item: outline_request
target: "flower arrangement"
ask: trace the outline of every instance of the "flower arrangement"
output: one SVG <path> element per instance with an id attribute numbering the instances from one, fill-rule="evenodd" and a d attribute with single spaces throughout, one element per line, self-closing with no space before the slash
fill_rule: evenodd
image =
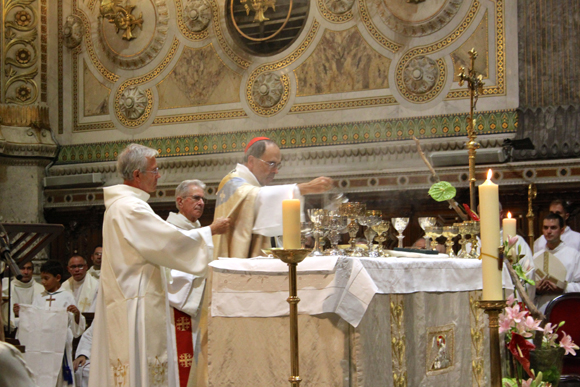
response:
<path id="1" fill-rule="evenodd" d="M 511 249 L 517 244 L 517 237 L 508 237 L 504 244 L 504 255 L 510 259 L 510 273 L 514 282 L 519 281 L 516 285 L 516 293 L 518 289 L 525 303 L 518 303 L 513 294 L 506 300 L 507 304 L 504 313 L 499 315 L 499 332 L 504 333 L 508 350 L 512 354 L 514 363 L 517 361 L 521 366 L 521 368 L 514 364 L 517 374 L 515 379 L 504 379 L 504 387 L 518 386 L 529 387 L 548 387 L 559 380 L 559 370 L 551 370 L 539 372 L 536 376 L 530 366 L 530 351 L 535 350 L 537 344 L 541 349 L 558 348 L 563 348 L 566 354 L 576 355 L 575 350 L 580 349 L 563 330 L 561 337 L 557 331 L 564 325 L 564 320 L 556 325 L 545 322 L 545 316 L 539 312 L 531 302 L 523 290 L 521 283 L 535 285 L 534 281 L 527 278 L 526 273 L 529 268 L 523 267 L 521 260 L 522 256 L 520 251 L 515 254 L 510 254 Z M 530 377 L 528 380 L 523 380 L 521 369 Z M 533 318 L 530 308 L 534 308 L 534 314 L 542 318 Z M 534 337 L 536 345 L 530 341 Z"/>

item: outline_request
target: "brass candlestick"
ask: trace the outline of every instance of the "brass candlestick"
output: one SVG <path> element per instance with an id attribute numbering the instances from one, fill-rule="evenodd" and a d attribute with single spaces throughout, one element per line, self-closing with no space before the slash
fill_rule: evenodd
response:
<path id="1" fill-rule="evenodd" d="M 535 184 L 531 183 L 528 187 L 528 211 L 526 216 L 528 220 L 528 241 L 529 245 L 532 249 L 534 254 L 533 247 L 535 239 L 534 232 L 534 218 L 535 216 L 533 210 L 532 203 L 533 199 L 535 199 L 537 195 L 537 190 Z"/>
<path id="2" fill-rule="evenodd" d="M 291 387 L 299 387 L 301 380 L 299 373 L 299 351 L 298 328 L 298 312 L 297 305 L 300 300 L 297 295 L 297 277 L 296 272 L 297 264 L 303 261 L 310 252 L 310 249 L 288 249 L 274 248 L 270 252 L 277 258 L 288 264 L 289 270 L 289 296 L 287 300 L 290 310 L 290 337 L 291 359 L 291 375 L 289 379 Z"/>
<path id="3" fill-rule="evenodd" d="M 470 115 L 467 127 L 468 135 L 468 141 L 466 145 L 468 150 L 469 164 L 470 203 L 470 207 L 472 211 L 476 212 L 476 192 L 475 185 L 476 181 L 475 174 L 475 161 L 476 151 L 479 147 L 479 144 L 475 141 L 476 137 L 475 124 L 473 116 L 477 101 L 480 94 L 483 94 L 483 83 L 481 74 L 477 75 L 475 71 L 475 60 L 477 57 L 477 53 L 473 47 L 468 53 L 471 59 L 471 66 L 466 75 L 464 67 L 461 67 L 461 71 L 459 74 L 459 86 L 462 86 L 465 81 L 470 91 Z"/>
<path id="4" fill-rule="evenodd" d="M 500 350 L 499 327 L 498 314 L 505 308 L 507 304 L 505 300 L 501 300 L 497 301 L 479 301 L 478 306 L 483 309 L 489 317 L 490 348 L 491 387 L 501 387 L 502 378 L 501 363 Z"/>

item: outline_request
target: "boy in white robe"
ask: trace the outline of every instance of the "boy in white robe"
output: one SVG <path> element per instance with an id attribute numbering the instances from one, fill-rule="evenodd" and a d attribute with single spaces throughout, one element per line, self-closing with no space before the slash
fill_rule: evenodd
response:
<path id="1" fill-rule="evenodd" d="M 55 387 L 74 385 L 75 387 L 73 373 L 72 348 L 72 339 L 78 337 L 84 332 L 86 324 L 85 319 L 75 305 L 74 296 L 69 292 L 61 288 L 60 282 L 63 272 L 62 266 L 59 261 L 50 260 L 41 265 L 41 282 L 45 289 L 43 293 L 37 295 L 33 301 L 32 306 L 41 309 L 50 311 L 57 310 L 66 310 L 68 313 L 68 325 L 63 362 L 62 363 Z M 44 372 L 50 365 L 29 363 L 30 367 L 36 376 Z M 19 339 L 24 343 L 28 340 L 22 334 Z M 45 348 L 48 352 L 56 350 L 53 348 Z M 25 319 L 27 315 L 23 315 L 21 319 Z M 25 324 L 24 320 L 21 324 Z"/>

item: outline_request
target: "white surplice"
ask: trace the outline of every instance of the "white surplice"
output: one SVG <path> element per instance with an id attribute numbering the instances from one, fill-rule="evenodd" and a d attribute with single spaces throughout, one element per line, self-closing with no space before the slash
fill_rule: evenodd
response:
<path id="1" fill-rule="evenodd" d="M 213 254 L 213 246 L 209 227 L 186 231 L 179 229 L 160 218 L 146 202 L 150 195 L 139 189 L 122 184 L 104 188 L 104 198 L 106 209 L 103 228 L 103 259 L 101 267 L 101 287 L 98 293 L 94 324 L 94 342 L 91 353 L 91 372 L 89 382 L 89 387 L 104 387 L 121 386 L 130 387 L 175 386 L 175 380 L 173 360 L 167 353 L 166 295 L 160 265 L 200 276 L 205 276 Z"/>
<path id="2" fill-rule="evenodd" d="M 34 373 L 39 387 L 65 386 L 69 384 L 63 380 L 63 353 L 72 376 L 73 372 L 72 353 L 72 339 L 78 337 L 85 331 L 86 324 L 84 316 L 80 315 L 79 322 L 76 324 L 74 313 L 66 311 L 67 307 L 76 304 L 73 295 L 62 288 L 52 293 L 45 291 L 36 297 L 31 305 L 22 305 L 20 313 L 21 317 L 18 338 L 26 347 L 25 358 L 27 363 Z M 74 386 L 74 377 L 72 385 Z"/>
<path id="3" fill-rule="evenodd" d="M 564 266 L 566 270 L 566 281 L 567 283 L 564 289 L 564 293 L 580 292 L 580 252 L 566 245 L 566 244 L 562 242 L 553 250 L 546 247 L 540 251 L 534 254 L 534 262 L 547 251 L 556 257 Z M 540 311 L 544 312 L 548 303 L 553 299 L 559 295 L 555 294 L 545 294 L 541 295 L 536 293 L 535 298 L 535 303 Z"/>
<path id="4" fill-rule="evenodd" d="M 561 241 L 565 243 L 567 246 L 572 248 L 580 252 L 580 233 L 572 230 L 569 226 L 565 226 L 564 230 L 560 237 Z M 546 239 L 542 234 L 534 243 L 534 253 L 537 253 L 545 249 L 546 243 Z"/>
<path id="5" fill-rule="evenodd" d="M 42 293 L 44 291 L 44 287 L 33 279 L 26 283 L 25 283 L 14 278 L 10 282 L 11 289 L 10 294 L 11 297 L 10 302 L 2 305 L 2 319 L 5 326 L 8 324 L 8 311 L 10 311 L 10 320 L 12 328 L 18 327 L 18 319 L 14 314 L 13 308 L 14 304 L 32 304 L 35 296 Z M 7 298 L 9 294 L 8 283 L 8 278 L 2 278 L 2 297 Z"/>
<path id="6" fill-rule="evenodd" d="M 13 386 L 24 387 L 38 387 L 34 380 L 34 376 L 32 372 L 25 362 L 22 353 L 17 348 L 12 345 L 2 341 L 0 341 L 0 371 L 0 387 L 9 387 Z"/>
<path id="7" fill-rule="evenodd" d="M 72 277 L 63 283 L 62 288 L 70 292 L 74 295 L 77 308 L 79 309 L 81 313 L 92 312 L 91 307 L 94 304 L 99 285 L 99 280 L 88 274 L 87 273 L 82 281 L 77 281 Z"/>
<path id="8" fill-rule="evenodd" d="M 98 280 L 100 279 L 100 275 L 101 271 L 100 269 L 95 269 L 95 266 L 91 266 L 87 272 L 87 274 L 89 274 L 94 277 L 94 278 Z"/>
<path id="9" fill-rule="evenodd" d="M 93 325 L 91 325 L 83 334 L 80 340 L 75 353 L 76 358 L 82 355 L 86 357 L 87 359 L 84 365 L 79 367 L 75 373 L 75 382 L 77 387 L 88 387 L 88 383 L 90 372 L 90 363 L 92 342 L 93 330 Z"/>

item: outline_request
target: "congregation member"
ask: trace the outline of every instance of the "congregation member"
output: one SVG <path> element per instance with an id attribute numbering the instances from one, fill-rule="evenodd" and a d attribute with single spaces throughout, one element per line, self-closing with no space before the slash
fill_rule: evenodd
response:
<path id="1" fill-rule="evenodd" d="M 168 329 L 168 336 L 173 344 L 167 349 L 175 349 L 172 354 L 177 370 L 177 386 L 187 387 L 190 374 L 195 375 L 196 360 L 195 362 L 196 346 L 199 323 L 201 314 L 199 310 L 205 287 L 205 277 L 194 275 L 176 270 L 167 270 L 167 286 L 170 309 Z M 205 205 L 205 184 L 198 179 L 182 181 L 177 187 L 175 192 L 177 213 L 171 212 L 166 221 L 184 230 L 196 229 L 201 227 L 199 220 L 203 213 Z M 186 361 L 179 362 L 178 358 Z"/>
<path id="2" fill-rule="evenodd" d="M 568 246 L 580 252 L 580 233 L 573 230 L 566 224 L 570 215 L 567 204 L 562 199 L 556 199 L 550 203 L 549 212 L 557 214 L 563 218 L 564 222 L 564 228 L 560 237 L 561 241 Z M 534 253 L 544 250 L 546 243 L 546 239 L 544 235 L 541 235 L 534 243 Z"/>
<path id="3" fill-rule="evenodd" d="M 282 203 L 283 199 L 299 198 L 303 195 L 322 193 L 332 189 L 334 183 L 332 179 L 327 177 L 319 177 L 307 183 L 279 185 L 270 186 L 281 167 L 281 154 L 280 149 L 276 143 L 265 137 L 256 137 L 250 141 L 246 147 L 243 164 L 237 164 L 235 169 L 223 178 L 218 188 L 215 217 L 231 217 L 234 226 L 228 233 L 214 237 L 215 257 L 225 257 L 246 258 L 262 255 L 261 248 L 272 248 L 271 237 L 282 236 Z"/>
<path id="4" fill-rule="evenodd" d="M 231 224 L 228 219 L 217 219 L 208 227 L 189 230 L 180 229 L 160 218 L 147 203 L 151 193 L 155 193 L 160 176 L 156 158 L 158 151 L 138 144 L 131 144 L 118 156 L 117 170 L 123 179 L 123 184 L 104 188 L 105 212 L 103 230 L 103 257 L 101 265 L 101 287 L 97 297 L 91 355 L 90 387 L 121 385 L 128 387 L 155 386 L 177 386 L 172 356 L 168 356 L 168 346 L 166 312 L 166 290 L 163 285 L 161 266 L 182 271 L 201 277 L 205 276 L 213 254 L 212 235 L 225 233 Z"/>
<path id="5" fill-rule="evenodd" d="M 68 262 L 67 268 L 71 276 L 68 280 L 63 283 L 63 289 L 72 293 L 75 299 L 75 303 L 78 307 L 81 313 L 91 312 L 94 311 L 94 304 L 99 285 L 99 280 L 90 275 L 87 275 L 88 264 L 85 258 L 79 255 L 73 255 Z"/>
<path id="6" fill-rule="evenodd" d="M 542 225 L 543 236 L 546 241 L 545 248 L 535 253 L 533 261 L 536 275 L 536 293 L 535 302 L 540 311 L 544 312 L 547 305 L 553 298 L 563 293 L 580 292 L 580 252 L 565 244 L 561 239 L 561 235 L 564 233 L 565 227 L 564 219 L 558 214 L 554 213 L 550 213 L 543 220 L 543 227 Z M 563 266 L 565 270 L 565 274 L 561 281 L 557 281 L 551 273 L 556 270 L 554 259 L 557 259 Z"/>
<path id="7" fill-rule="evenodd" d="M 92 255 L 91 256 L 91 260 L 93 264 L 89 270 L 88 271 L 89 274 L 98 280 L 99 278 L 100 280 L 101 263 L 102 257 L 102 247 L 103 246 L 99 245 L 95 247 L 95 248 Z"/>
<path id="8" fill-rule="evenodd" d="M 19 331 L 19 339 L 24 346 L 30 347 L 44 355 L 54 352 L 58 353 L 59 344 L 64 346 L 64 357 L 58 363 L 51 363 L 43 357 L 33 356 L 28 356 L 29 350 L 24 354 L 28 365 L 32 370 L 40 387 L 55 387 L 74 385 L 73 372 L 72 349 L 73 338 L 80 337 L 86 326 L 85 318 L 76 306 L 74 296 L 62 286 L 60 282 L 63 274 L 63 269 L 61 263 L 55 260 L 48 260 L 41 267 L 41 281 L 44 288 L 43 292 L 34 298 L 31 306 L 38 310 L 53 311 L 66 310 L 68 314 L 68 320 L 65 337 L 65 343 L 55 343 L 54 338 L 59 336 L 61 327 L 53 326 L 42 326 L 42 343 L 33 342 L 39 337 L 36 332 L 26 330 L 26 326 L 34 326 L 34 322 L 25 320 L 30 317 L 40 321 L 39 314 L 33 313 L 29 314 L 23 313 L 21 323 L 22 327 Z M 56 374 L 56 378 L 46 378 L 44 374 Z M 30 307 L 27 305 L 18 307 L 19 312 L 23 307 Z M 56 380 L 56 384 L 52 384 Z"/>
<path id="9" fill-rule="evenodd" d="M 43 292 L 44 290 L 43 286 L 33 279 L 33 266 L 32 262 L 26 262 L 21 269 L 22 279 L 18 280 L 13 277 L 11 281 L 7 278 L 2 278 L 2 299 L 9 299 L 9 303 L 7 300 L 2 306 L 2 318 L 4 326 L 8 326 L 8 316 L 10 311 L 10 322 L 11 330 L 18 327 L 18 316 L 15 312 L 15 306 L 22 304 L 31 304 L 35 296 Z M 9 281 L 10 283 L 10 290 L 8 287 Z"/>

